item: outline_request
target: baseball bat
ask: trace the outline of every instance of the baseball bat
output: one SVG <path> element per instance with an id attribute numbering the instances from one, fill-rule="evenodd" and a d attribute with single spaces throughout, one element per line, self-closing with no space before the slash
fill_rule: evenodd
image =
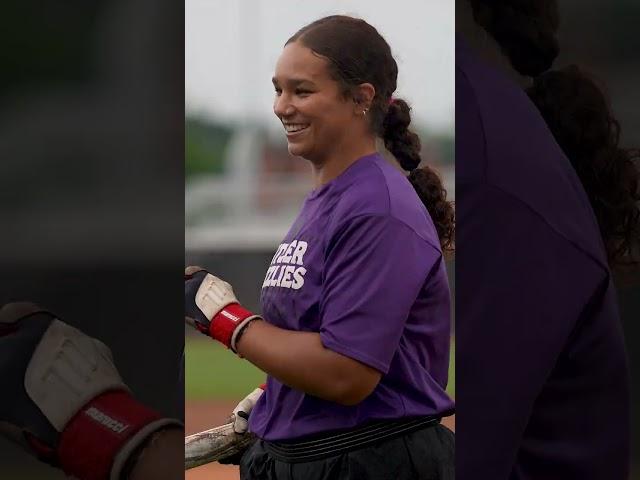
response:
<path id="1" fill-rule="evenodd" d="M 185 437 L 185 470 L 190 469 L 208 463 L 218 461 L 235 454 L 241 451 L 249 445 L 255 440 L 255 436 L 249 432 L 241 434 L 235 433 L 233 429 L 233 423 L 229 423 Z"/>

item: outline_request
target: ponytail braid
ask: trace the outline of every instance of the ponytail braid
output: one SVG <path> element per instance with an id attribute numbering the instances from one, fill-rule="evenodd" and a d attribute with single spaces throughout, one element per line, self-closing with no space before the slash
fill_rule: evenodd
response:
<path id="1" fill-rule="evenodd" d="M 455 214 L 452 202 L 446 200 L 447 193 L 438 174 L 428 166 L 419 167 L 421 160 L 420 150 L 422 145 L 417 134 L 409 129 L 411 118 L 409 105 L 403 99 L 393 99 L 383 120 L 381 136 L 387 149 L 396 159 L 403 170 L 410 172 L 408 178 L 428 211 L 434 223 L 443 250 L 453 250 L 455 243 Z"/>

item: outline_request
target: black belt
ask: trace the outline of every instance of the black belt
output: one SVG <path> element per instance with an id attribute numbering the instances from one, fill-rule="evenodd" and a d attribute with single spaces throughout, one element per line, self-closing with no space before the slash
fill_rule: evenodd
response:
<path id="1" fill-rule="evenodd" d="M 336 431 L 289 442 L 263 442 L 265 449 L 277 460 L 289 463 L 307 462 L 326 458 L 376 444 L 412 432 L 434 426 L 440 423 L 441 416 L 428 416 L 376 422 L 344 431 Z"/>

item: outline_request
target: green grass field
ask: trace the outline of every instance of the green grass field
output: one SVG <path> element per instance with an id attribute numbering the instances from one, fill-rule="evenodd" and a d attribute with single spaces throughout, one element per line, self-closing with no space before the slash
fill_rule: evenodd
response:
<path id="1" fill-rule="evenodd" d="M 185 342 L 185 395 L 187 399 L 229 399 L 234 400 L 242 398 L 259 385 L 265 382 L 266 375 L 247 361 L 239 358 L 229 350 L 207 338 L 192 338 L 186 337 Z"/>
<path id="2" fill-rule="evenodd" d="M 185 391 L 186 399 L 195 400 L 211 399 L 230 400 L 240 399 L 260 384 L 265 381 L 266 375 L 247 361 L 240 358 L 228 350 L 207 338 L 196 338 L 186 337 L 185 342 L 186 363 L 185 368 Z M 455 396 L 455 348 L 452 342 L 448 392 L 451 396 Z"/>

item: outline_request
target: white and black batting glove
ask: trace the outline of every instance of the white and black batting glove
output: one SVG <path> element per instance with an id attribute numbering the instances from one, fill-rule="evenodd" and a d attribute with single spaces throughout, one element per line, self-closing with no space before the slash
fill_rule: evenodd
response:
<path id="1" fill-rule="evenodd" d="M 185 321 L 202 333 L 211 337 L 237 353 L 236 344 L 243 332 L 250 322 L 262 317 L 249 311 L 240 305 L 230 284 L 216 277 L 200 267 L 188 267 L 185 271 Z"/>
<path id="2" fill-rule="evenodd" d="M 0 405 L 0 434 L 18 443 L 43 461 L 60 468 L 68 475 L 81 480 L 120 480 L 131 465 L 137 454 L 153 434 L 164 428 L 184 428 L 178 420 L 166 418 L 135 400 L 119 375 L 108 347 L 56 318 L 52 313 L 30 303 L 12 303 L 0 308 L 0 382 L 3 392 L 3 401 Z"/>
<path id="3" fill-rule="evenodd" d="M 253 409 L 266 388 L 266 384 L 264 384 L 254 390 L 238 403 L 238 405 L 233 409 L 232 418 L 234 431 L 239 434 L 247 433 L 248 427 L 248 423 L 249 417 Z"/>
<path id="4" fill-rule="evenodd" d="M 248 421 L 251 413 L 266 388 L 266 384 L 262 384 L 260 387 L 255 389 L 237 404 L 230 417 L 229 421 L 233 422 L 233 428 L 235 433 L 243 435 L 248 434 Z M 248 444 L 247 447 L 240 451 L 229 456 L 219 460 L 219 463 L 224 464 L 230 464 L 239 465 L 243 455 L 250 448 L 251 444 Z"/>

